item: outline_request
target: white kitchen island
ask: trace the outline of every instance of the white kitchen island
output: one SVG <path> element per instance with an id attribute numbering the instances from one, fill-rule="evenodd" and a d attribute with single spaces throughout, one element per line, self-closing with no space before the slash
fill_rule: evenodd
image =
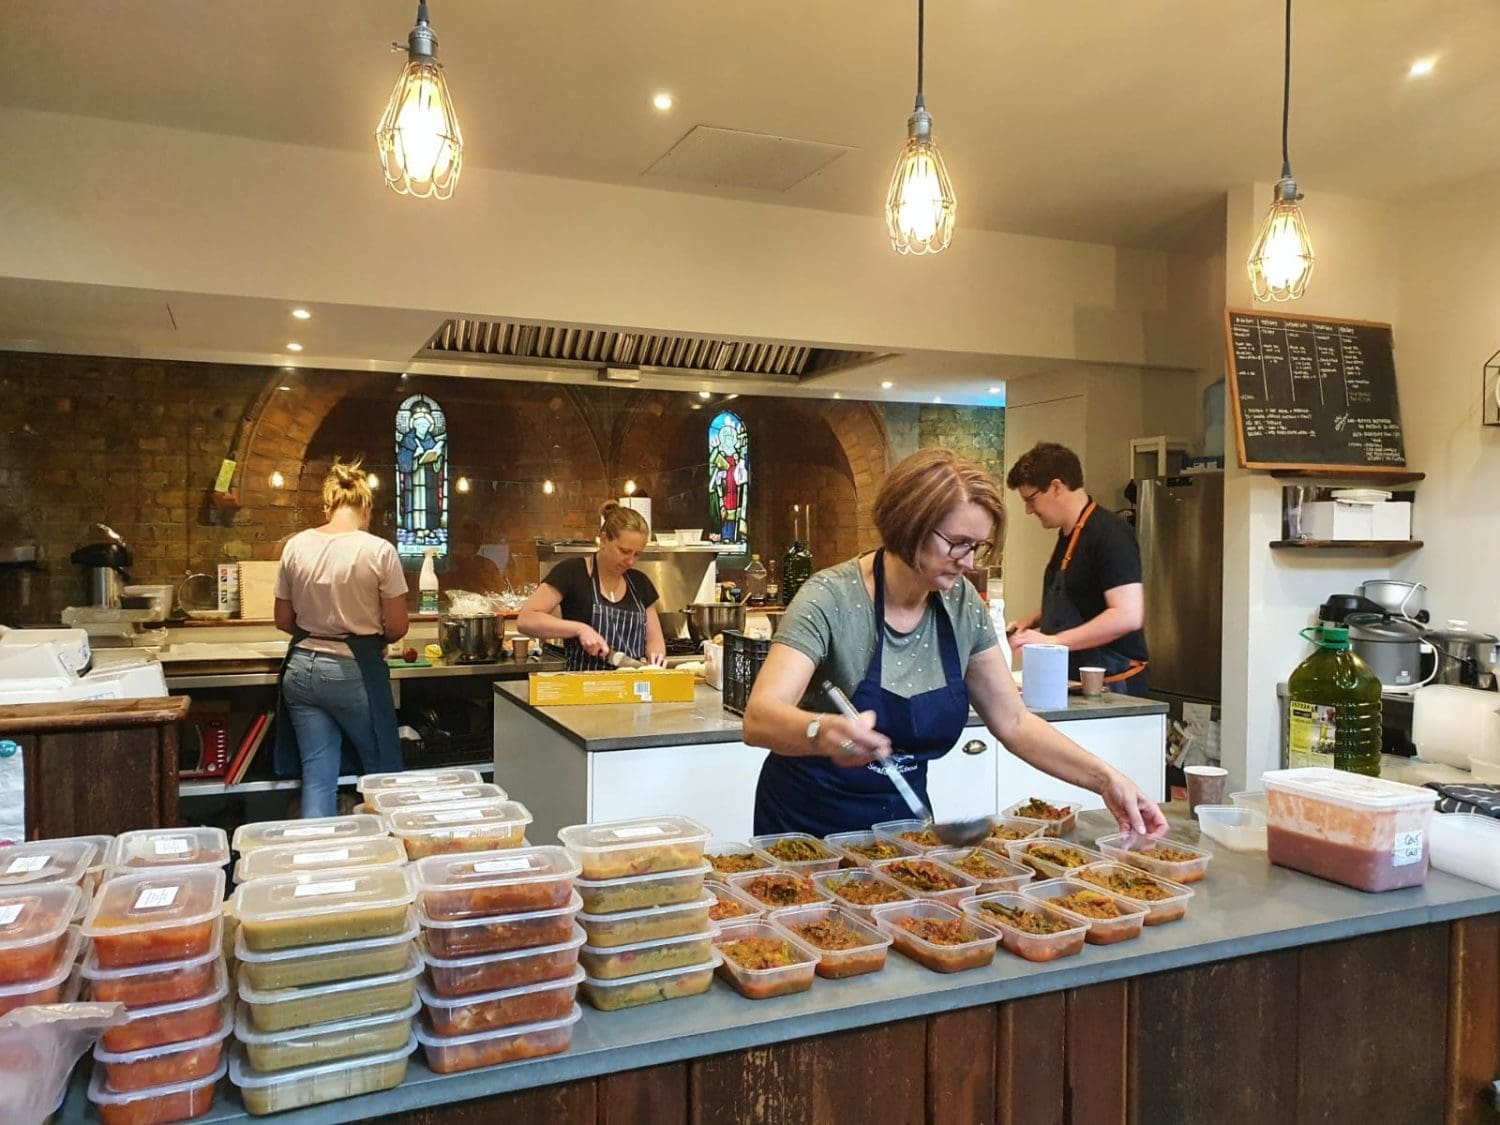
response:
<path id="1" fill-rule="evenodd" d="M 663 813 L 682 813 L 702 822 L 719 838 L 745 841 L 752 833 L 753 801 L 758 774 L 767 751 L 744 744 L 740 718 L 723 710 L 720 693 L 700 684 L 691 702 L 541 707 L 530 705 L 525 681 L 495 683 L 494 728 L 495 782 L 534 813 L 528 836 L 535 843 L 551 842 L 561 826 Z M 1041 773 L 1005 751 L 971 711 L 970 723 L 956 749 L 929 766 L 929 795 L 938 819 L 991 814 L 1030 796 L 1079 803 L 1086 809 L 1103 807 L 1098 797 Z M 1126 774 L 1156 800 L 1164 798 L 1165 703 L 1110 694 L 1097 701 L 1073 697 L 1067 710 L 1040 712 L 1076 741 Z"/>

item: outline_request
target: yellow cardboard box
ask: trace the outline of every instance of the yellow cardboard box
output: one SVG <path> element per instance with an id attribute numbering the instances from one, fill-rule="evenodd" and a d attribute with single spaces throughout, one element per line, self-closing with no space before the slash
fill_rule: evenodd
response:
<path id="1" fill-rule="evenodd" d="M 624 669 L 611 671 L 585 672 L 536 672 L 529 676 L 529 700 L 532 705 L 545 706 L 666 702 L 690 702 L 694 696 L 695 676 L 693 672 L 668 669 L 654 671 Z"/>

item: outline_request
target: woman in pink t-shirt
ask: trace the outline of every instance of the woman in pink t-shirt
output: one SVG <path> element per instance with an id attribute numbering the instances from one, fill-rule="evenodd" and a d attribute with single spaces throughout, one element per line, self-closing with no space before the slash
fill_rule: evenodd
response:
<path id="1" fill-rule="evenodd" d="M 384 648 L 408 632 L 407 584 L 393 543 L 368 533 L 373 500 L 367 474 L 358 465 L 335 461 L 322 487 L 326 524 L 294 535 L 283 549 L 275 592 L 275 623 L 293 638 L 281 671 L 276 736 L 276 772 L 283 777 L 301 772 L 303 817 L 331 816 L 337 814 L 337 784 L 345 741 L 356 751 L 362 773 L 400 770 L 400 749 Z"/>

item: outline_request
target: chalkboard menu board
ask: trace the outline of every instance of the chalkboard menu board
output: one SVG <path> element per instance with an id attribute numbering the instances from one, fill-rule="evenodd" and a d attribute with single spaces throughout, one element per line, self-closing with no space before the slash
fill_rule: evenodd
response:
<path id="1" fill-rule="evenodd" d="M 1240 465 L 1249 468 L 1345 468 L 1359 470 L 1403 468 L 1405 457 L 1395 375 L 1391 328 L 1389 324 L 1228 309 L 1226 319 L 1229 396 L 1235 425 Z"/>

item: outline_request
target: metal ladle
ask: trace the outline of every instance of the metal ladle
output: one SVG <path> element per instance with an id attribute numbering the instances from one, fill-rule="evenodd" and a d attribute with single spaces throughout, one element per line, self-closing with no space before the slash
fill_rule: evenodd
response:
<path id="1" fill-rule="evenodd" d="M 915 816 L 945 844 L 952 847 L 969 847 L 986 839 L 993 825 L 992 818 L 987 816 L 936 824 L 931 812 L 902 776 L 895 764 L 887 758 L 882 761 L 881 768 Z M 824 680 L 821 687 L 842 715 L 853 722 L 860 722 L 859 714 L 842 690 L 830 681 Z"/>

